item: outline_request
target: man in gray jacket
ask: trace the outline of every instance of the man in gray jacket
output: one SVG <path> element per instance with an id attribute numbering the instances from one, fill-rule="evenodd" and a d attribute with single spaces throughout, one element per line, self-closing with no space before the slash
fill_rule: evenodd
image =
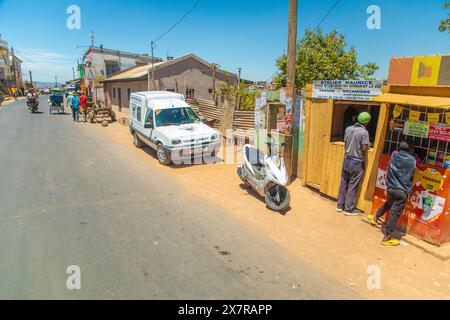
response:
<path id="1" fill-rule="evenodd" d="M 400 244 L 399 240 L 394 238 L 393 234 L 399 218 L 405 207 L 409 195 L 412 191 L 413 185 L 413 179 L 416 166 L 416 159 L 412 154 L 414 150 L 413 142 L 402 141 L 399 146 L 399 150 L 393 153 L 389 162 L 387 176 L 387 200 L 382 207 L 378 210 L 375 219 L 372 215 L 368 215 L 369 222 L 374 226 L 379 224 L 379 219 L 390 209 L 390 214 L 386 224 L 385 235 L 381 244 L 388 246 L 396 246 Z"/>

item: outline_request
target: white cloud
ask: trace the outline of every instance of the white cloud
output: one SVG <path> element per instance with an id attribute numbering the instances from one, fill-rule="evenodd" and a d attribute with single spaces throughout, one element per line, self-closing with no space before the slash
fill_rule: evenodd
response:
<path id="1" fill-rule="evenodd" d="M 17 56 L 23 61 L 22 66 L 22 70 L 28 78 L 28 73 L 31 69 L 33 76 L 33 81 L 54 82 L 57 75 L 59 81 L 66 81 L 73 78 L 72 67 L 75 67 L 78 56 L 74 55 L 67 55 L 42 49 L 28 48 L 16 48 Z"/>

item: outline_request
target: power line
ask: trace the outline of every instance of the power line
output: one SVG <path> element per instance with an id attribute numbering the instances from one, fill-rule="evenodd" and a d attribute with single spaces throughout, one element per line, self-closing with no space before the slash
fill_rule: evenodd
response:
<path id="1" fill-rule="evenodd" d="M 198 0 L 190 10 L 182 17 L 171 27 L 165 32 L 153 41 L 154 43 L 158 41 L 166 35 L 171 31 L 179 24 L 198 6 L 201 1 L 202 0 Z"/>
<path id="2" fill-rule="evenodd" d="M 327 13 L 318 24 L 314 30 L 317 31 L 322 23 L 328 18 L 328 17 L 341 1 L 342 0 L 337 0 L 335 3 L 330 9 Z"/>

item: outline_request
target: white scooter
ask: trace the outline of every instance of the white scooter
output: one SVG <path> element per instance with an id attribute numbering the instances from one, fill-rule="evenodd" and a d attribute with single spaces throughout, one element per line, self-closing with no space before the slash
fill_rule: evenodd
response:
<path id="1" fill-rule="evenodd" d="M 286 186 L 289 180 L 288 175 L 283 158 L 273 152 L 269 143 L 269 155 L 265 155 L 255 147 L 251 145 L 244 145 L 244 162 L 241 166 L 237 168 L 237 172 L 242 181 L 256 191 L 260 196 L 265 197 L 265 202 L 270 209 L 276 211 L 282 211 L 289 207 L 290 203 L 290 194 Z"/>

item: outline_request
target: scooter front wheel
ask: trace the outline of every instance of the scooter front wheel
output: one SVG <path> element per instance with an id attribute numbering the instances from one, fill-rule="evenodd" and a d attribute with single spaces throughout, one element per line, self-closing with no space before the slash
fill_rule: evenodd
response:
<path id="1" fill-rule="evenodd" d="M 288 189 L 284 187 L 279 185 L 275 185 L 268 189 L 268 190 L 265 197 L 265 201 L 268 207 L 272 210 L 280 212 L 288 208 L 290 204 L 290 194 Z"/>

